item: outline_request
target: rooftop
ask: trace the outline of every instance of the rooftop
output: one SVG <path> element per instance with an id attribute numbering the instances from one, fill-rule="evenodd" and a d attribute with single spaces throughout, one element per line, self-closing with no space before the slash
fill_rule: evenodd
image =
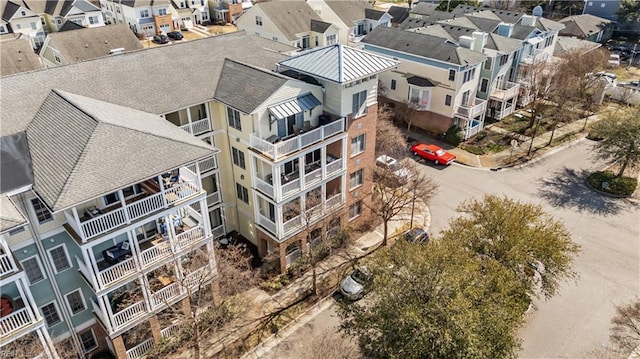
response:
<path id="1" fill-rule="evenodd" d="M 270 1 L 256 4 L 253 8 L 261 9 L 279 30 L 286 36 L 288 40 L 293 41 L 298 39 L 297 35 L 303 32 L 308 32 L 311 28 L 312 20 L 322 21 L 321 17 L 304 1 Z"/>
<path id="2" fill-rule="evenodd" d="M 43 65 L 38 55 L 35 54 L 32 48 L 30 41 L 24 37 L 20 36 L 12 40 L 4 41 L 0 41 L 0 76 L 5 76 L 44 68 Z"/>

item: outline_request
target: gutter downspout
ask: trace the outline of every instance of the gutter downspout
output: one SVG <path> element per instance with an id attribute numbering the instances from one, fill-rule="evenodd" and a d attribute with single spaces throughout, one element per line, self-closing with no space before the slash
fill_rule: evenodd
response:
<path id="1" fill-rule="evenodd" d="M 84 356 L 84 351 L 77 337 L 77 333 L 67 310 L 64 299 L 60 291 L 55 277 L 55 273 L 52 268 L 50 262 L 47 258 L 46 250 L 44 248 L 41 242 L 41 238 L 34 225 L 31 211 L 27 210 L 27 204 L 23 193 L 19 193 L 18 196 L 28 218 L 29 227 L 37 249 L 39 254 L 42 259 L 42 263 L 44 267 L 49 280 L 52 286 L 55 297 L 60 305 L 61 312 L 71 336 L 74 347 L 78 354 Z M 69 257 L 70 264 L 72 263 Z"/>

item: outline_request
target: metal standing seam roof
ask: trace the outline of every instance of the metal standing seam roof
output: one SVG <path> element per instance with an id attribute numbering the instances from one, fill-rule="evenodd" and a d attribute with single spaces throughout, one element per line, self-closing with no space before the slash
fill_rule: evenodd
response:
<path id="1" fill-rule="evenodd" d="M 284 119 L 288 117 L 304 111 L 309 110 L 321 105 L 321 103 L 312 93 L 308 93 L 293 100 L 292 100 L 279 104 L 269 107 L 268 110 L 275 118 L 280 119 Z"/>
<path id="2" fill-rule="evenodd" d="M 341 44 L 337 44 L 326 47 L 314 49 L 297 56 L 289 58 L 279 62 L 279 66 L 283 66 L 307 74 L 341 84 L 349 82 L 378 73 L 399 66 L 399 62 L 386 57 L 349 47 L 344 46 Z"/>
<path id="3" fill-rule="evenodd" d="M 7 231 L 27 223 L 26 219 L 21 212 L 9 198 L 9 197 L 3 194 L 4 195 L 0 195 L 0 233 Z"/>

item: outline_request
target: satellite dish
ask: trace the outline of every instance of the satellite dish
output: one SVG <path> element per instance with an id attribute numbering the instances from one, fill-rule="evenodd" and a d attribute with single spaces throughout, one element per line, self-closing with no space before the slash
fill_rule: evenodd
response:
<path id="1" fill-rule="evenodd" d="M 534 7 L 532 12 L 533 16 L 539 17 L 543 15 L 543 9 L 542 7 L 538 5 L 539 6 Z"/>

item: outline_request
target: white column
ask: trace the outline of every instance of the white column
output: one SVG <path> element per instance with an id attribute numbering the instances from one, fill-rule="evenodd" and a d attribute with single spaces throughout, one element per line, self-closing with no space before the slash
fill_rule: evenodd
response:
<path id="1" fill-rule="evenodd" d="M 104 323 L 107 327 L 107 331 L 109 332 L 113 332 L 113 327 L 112 322 L 114 314 L 112 311 L 107 295 L 103 295 L 103 296 L 98 297 L 98 304 L 102 313 L 107 315 L 106 316 L 107 321 L 108 322 Z"/>
<path id="2" fill-rule="evenodd" d="M 281 169 L 281 165 L 276 165 L 272 166 L 273 171 L 272 174 L 272 179 L 274 190 L 274 198 L 276 202 L 280 200 L 282 197 L 282 188 Z"/>
<path id="3" fill-rule="evenodd" d="M 324 181 L 327 177 L 327 165 L 326 154 L 327 156 L 326 150 L 327 150 L 326 146 L 323 146 L 321 149 L 321 157 L 320 161 L 321 169 L 321 177 Z"/>
<path id="4" fill-rule="evenodd" d="M 78 212 L 76 207 L 73 207 L 72 210 L 73 217 L 77 224 L 77 228 L 78 228 L 80 233 L 77 234 L 81 237 L 83 243 L 87 242 L 86 241 L 86 237 L 83 230 L 81 222 L 79 218 Z"/>
<path id="5" fill-rule="evenodd" d="M 59 359 L 58 353 L 57 352 L 54 347 L 48 334 L 45 329 L 38 329 L 36 332 L 45 352 L 45 357 L 49 358 L 58 359 Z"/>
<path id="6" fill-rule="evenodd" d="M 123 193 L 122 189 L 121 189 L 116 192 L 118 192 L 118 196 L 120 200 L 121 205 L 124 212 L 125 219 L 127 224 L 130 224 L 131 222 L 128 211 L 125 199 Z"/>
<path id="7" fill-rule="evenodd" d="M 35 319 L 38 320 L 42 319 L 42 318 L 38 310 L 35 306 L 36 303 L 30 291 L 28 290 L 23 278 L 19 278 L 15 283 L 19 293 L 20 297 L 28 302 L 25 307 L 29 313 L 31 319 Z"/>
<path id="8" fill-rule="evenodd" d="M 162 194 L 161 199 L 162 197 L 163 207 L 163 208 L 167 208 L 168 206 L 166 198 L 166 195 L 164 186 L 164 182 L 162 176 L 159 176 L 155 178 L 158 180 L 159 187 Z"/>
<path id="9" fill-rule="evenodd" d="M 132 232 L 132 230 L 126 231 L 127 235 L 128 241 L 132 250 L 132 257 L 135 263 L 137 268 L 140 269 L 142 268 L 142 263 L 139 257 L 140 251 L 139 245 L 137 240 L 134 236 Z"/>
<path id="10" fill-rule="evenodd" d="M 82 251 L 84 260 L 86 265 L 91 271 L 90 275 L 93 277 L 89 279 L 95 288 L 101 287 L 98 285 L 99 281 L 98 279 L 99 273 L 95 256 L 92 249 L 88 248 L 88 249 Z"/>

